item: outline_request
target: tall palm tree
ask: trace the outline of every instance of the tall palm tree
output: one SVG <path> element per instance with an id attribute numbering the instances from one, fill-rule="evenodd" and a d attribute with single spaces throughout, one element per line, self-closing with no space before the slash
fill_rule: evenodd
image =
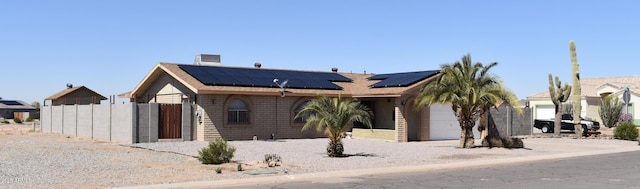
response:
<path id="1" fill-rule="evenodd" d="M 339 97 L 335 98 L 331 98 L 321 95 L 306 104 L 303 109 L 299 111 L 295 117 L 297 118 L 303 116 L 309 115 L 302 130 L 306 130 L 311 128 L 315 128 L 320 131 L 327 129 L 329 136 L 329 144 L 327 150 L 327 154 L 331 157 L 342 156 L 343 154 L 344 148 L 341 140 L 345 129 L 348 123 L 355 121 L 357 121 L 371 128 L 371 119 L 373 115 L 369 108 L 361 104 L 358 100 L 351 98 L 343 98 Z"/>
<path id="2" fill-rule="evenodd" d="M 479 62 L 472 64 L 471 57 L 468 53 L 467 55 L 462 57 L 462 62 L 458 61 L 452 64 L 445 64 L 441 65 L 441 74 L 435 79 L 431 80 L 421 89 L 420 93 L 416 99 L 416 104 L 417 108 L 436 103 L 443 104 L 450 103 L 453 110 L 457 118 L 461 129 L 460 140 L 460 148 L 470 148 L 474 147 L 474 139 L 473 128 L 481 113 L 489 107 L 494 107 L 504 102 L 517 107 L 518 113 L 523 113 L 515 95 L 503 86 L 501 79 L 496 75 L 490 74 L 489 70 L 498 64 L 495 62 L 491 63 L 486 66 Z"/>

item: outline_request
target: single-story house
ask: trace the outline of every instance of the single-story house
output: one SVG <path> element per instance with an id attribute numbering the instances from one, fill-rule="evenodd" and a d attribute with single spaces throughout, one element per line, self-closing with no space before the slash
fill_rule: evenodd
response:
<path id="1" fill-rule="evenodd" d="M 0 118 L 8 119 L 12 119 L 15 117 L 19 118 L 23 120 L 24 120 L 29 117 L 33 118 L 37 118 L 38 116 L 36 112 L 37 108 L 23 101 L 19 100 L 0 100 Z"/>
<path id="2" fill-rule="evenodd" d="M 84 86 L 73 87 L 71 84 L 67 84 L 67 88 L 53 95 L 44 99 L 47 100 L 51 100 L 51 105 L 71 105 L 76 104 L 80 105 L 93 104 L 100 104 L 102 100 L 107 100 L 107 98 L 88 88 Z"/>
<path id="3" fill-rule="evenodd" d="M 460 129 L 450 105 L 435 105 L 415 109 L 414 100 L 425 83 L 439 74 L 439 70 L 420 71 L 386 74 L 352 73 L 338 72 L 337 68 L 325 72 L 263 68 L 258 62 L 252 67 L 237 67 L 225 66 L 220 63 L 202 63 L 196 60 L 196 64 L 158 63 L 130 93 L 125 93 L 118 96 L 130 98 L 131 102 L 140 103 L 178 104 L 186 102 L 193 105 L 194 121 L 191 135 L 197 141 L 205 141 L 220 137 L 230 140 L 250 140 L 256 137 L 260 139 L 275 138 L 305 138 L 322 137 L 326 134 L 311 130 L 300 132 L 305 119 L 294 119 L 295 114 L 302 108 L 305 103 L 320 94 L 333 97 L 341 96 L 359 99 L 364 104 L 371 108 L 374 113 L 373 130 L 367 129 L 355 122 L 350 129 L 353 138 L 370 138 L 401 142 L 416 141 L 459 139 Z M 219 61 L 219 56 L 212 59 Z"/>
<path id="4" fill-rule="evenodd" d="M 630 100 L 628 112 L 633 115 L 635 124 L 640 124 L 640 109 L 634 105 L 636 102 L 640 102 L 640 76 L 626 76 L 622 77 L 592 78 L 581 78 L 581 116 L 587 118 L 593 119 L 601 122 L 599 111 L 600 103 L 604 97 L 611 95 L 615 95 L 622 101 L 625 88 L 628 87 L 630 92 Z M 554 105 L 550 99 L 549 90 L 528 97 L 529 105 L 533 110 L 534 119 L 553 119 L 555 112 Z M 573 97 L 570 97 L 568 101 L 564 103 L 570 104 Z M 623 113 L 626 112 L 626 108 L 623 108 Z"/>

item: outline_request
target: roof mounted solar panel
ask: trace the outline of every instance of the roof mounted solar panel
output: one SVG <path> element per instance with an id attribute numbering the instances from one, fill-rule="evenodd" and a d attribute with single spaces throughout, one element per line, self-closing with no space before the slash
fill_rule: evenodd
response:
<path id="1" fill-rule="evenodd" d="M 8 100 L 0 100 L 0 103 L 3 104 L 11 106 L 14 105 L 23 105 L 23 104 L 16 101 Z"/>
<path id="2" fill-rule="evenodd" d="M 385 74 L 380 74 L 372 76 L 367 79 L 372 80 L 381 80 L 368 87 L 373 88 L 396 87 L 403 87 L 411 85 L 439 73 L 439 70 L 432 70 L 430 71 L 408 72 L 401 73 Z"/>
<path id="3" fill-rule="evenodd" d="M 216 66 L 180 65 L 178 65 L 181 69 L 205 85 L 216 86 L 234 86 L 257 87 L 265 87 L 278 88 L 279 86 L 274 83 L 273 79 L 278 79 L 282 81 L 289 80 L 286 88 L 309 89 L 321 89 L 340 90 L 343 88 L 332 82 L 352 82 L 352 80 L 344 76 L 336 73 L 301 71 L 283 70 L 258 69 L 252 68 L 240 68 Z"/>

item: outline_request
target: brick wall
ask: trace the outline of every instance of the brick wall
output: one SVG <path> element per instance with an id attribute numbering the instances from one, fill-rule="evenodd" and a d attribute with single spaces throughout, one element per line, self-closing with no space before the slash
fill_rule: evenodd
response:
<path id="1" fill-rule="evenodd" d="M 302 131 L 300 126 L 292 123 L 294 115 L 292 113 L 297 102 L 308 99 L 308 97 L 291 97 L 269 96 L 226 95 L 198 95 L 197 110 L 202 112 L 202 122 L 196 123 L 196 139 L 200 141 L 208 141 L 218 137 L 221 137 L 228 140 L 251 140 L 255 135 L 259 140 L 270 139 L 273 133 L 277 139 L 298 138 L 310 138 L 325 137 L 324 132 L 318 132 L 314 129 Z M 232 100 L 238 98 L 246 102 L 250 108 L 250 124 L 230 124 L 225 122 L 226 105 Z"/>

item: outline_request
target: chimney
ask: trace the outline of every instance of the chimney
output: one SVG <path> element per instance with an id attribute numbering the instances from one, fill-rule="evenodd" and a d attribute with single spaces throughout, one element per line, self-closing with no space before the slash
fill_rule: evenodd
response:
<path id="1" fill-rule="evenodd" d="M 260 67 L 261 69 L 261 63 L 260 62 L 256 62 L 255 64 L 254 62 L 254 67 L 259 69 Z"/>
<path id="2" fill-rule="evenodd" d="M 196 55 L 196 57 L 194 61 L 194 65 L 202 65 L 213 66 L 217 66 L 221 65 L 221 59 L 220 55 L 208 54 L 198 54 L 200 55 Z"/>
<path id="3" fill-rule="evenodd" d="M 338 68 L 336 67 L 334 67 L 330 70 L 333 72 L 338 72 Z"/>

